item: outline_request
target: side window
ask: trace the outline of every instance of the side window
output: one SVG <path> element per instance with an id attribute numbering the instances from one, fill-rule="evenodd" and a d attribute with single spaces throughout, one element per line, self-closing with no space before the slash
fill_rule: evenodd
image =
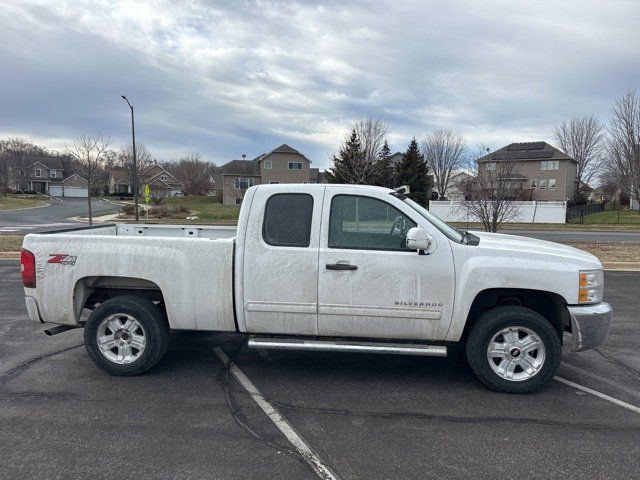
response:
<path id="1" fill-rule="evenodd" d="M 332 199 L 329 226 L 329 248 L 365 249 L 378 250 L 408 250 L 405 245 L 406 235 L 409 229 L 416 226 L 415 222 L 391 205 L 381 200 L 369 197 L 348 195 L 337 195 Z"/>
<path id="2" fill-rule="evenodd" d="M 275 194 L 268 199 L 265 208 L 263 227 L 263 239 L 267 244 L 275 246 L 309 247 L 313 209 L 313 197 L 308 194 Z"/>

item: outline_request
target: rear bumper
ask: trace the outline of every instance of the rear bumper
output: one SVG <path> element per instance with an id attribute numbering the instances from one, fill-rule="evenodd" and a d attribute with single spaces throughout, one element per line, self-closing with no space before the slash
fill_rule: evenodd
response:
<path id="1" fill-rule="evenodd" d="M 602 302 L 594 305 L 574 306 L 569 306 L 568 308 L 571 320 L 571 327 L 573 342 L 573 351 L 580 351 L 590 349 L 596 347 L 604 342 L 609 332 L 612 319 L 612 307 L 607 303 Z"/>
<path id="2" fill-rule="evenodd" d="M 32 297 L 25 297 L 25 301 L 29 318 L 32 321 L 40 323 L 43 323 L 39 313 L 36 300 Z"/>

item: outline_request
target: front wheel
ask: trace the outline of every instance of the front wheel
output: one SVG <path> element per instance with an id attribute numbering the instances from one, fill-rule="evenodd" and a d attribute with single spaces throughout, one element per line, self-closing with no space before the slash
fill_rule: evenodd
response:
<path id="1" fill-rule="evenodd" d="M 472 369 L 481 382 L 492 390 L 511 393 L 527 393 L 538 389 L 551 380 L 558 370 L 561 359 L 561 342 L 558 334 L 550 323 L 544 317 L 532 310 L 521 306 L 502 306 L 487 311 L 476 320 L 472 326 L 467 339 L 466 348 L 467 358 Z"/>
<path id="2" fill-rule="evenodd" d="M 129 376 L 142 374 L 154 366 L 160 361 L 167 349 L 169 338 L 169 326 L 163 311 L 151 301 L 143 297 L 132 295 L 126 295 L 113 298 L 101 304 L 91 313 L 85 326 L 84 335 L 85 347 L 90 357 L 98 367 L 113 375 Z"/>

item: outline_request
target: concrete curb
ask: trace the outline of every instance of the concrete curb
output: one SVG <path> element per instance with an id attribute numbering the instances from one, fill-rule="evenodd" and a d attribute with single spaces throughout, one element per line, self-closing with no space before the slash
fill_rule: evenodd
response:
<path id="1" fill-rule="evenodd" d="M 36 209 L 43 208 L 51 206 L 51 203 L 47 203 L 45 204 L 40 206 L 30 207 L 26 207 L 14 209 L 0 210 L 0 213 L 7 212 L 12 212 L 26 210 Z"/>

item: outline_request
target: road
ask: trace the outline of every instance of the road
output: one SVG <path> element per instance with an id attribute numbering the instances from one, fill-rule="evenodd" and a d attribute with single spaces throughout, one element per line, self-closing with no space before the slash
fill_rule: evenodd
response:
<path id="1" fill-rule="evenodd" d="M 50 205 L 42 207 L 9 211 L 0 211 L 0 233 L 35 233 L 40 231 L 70 227 L 78 223 L 68 218 L 87 215 L 87 200 L 80 198 L 66 198 L 58 200 L 53 199 Z M 93 199 L 92 204 L 92 210 L 94 214 L 114 213 L 119 210 L 120 206 L 107 201 L 100 201 Z"/>
<path id="2" fill-rule="evenodd" d="M 96 368 L 82 349 L 82 331 L 72 331 L 49 338 L 42 334 L 43 327 L 27 320 L 17 262 L 0 261 L 0 465 L 0 479 L 66 478 L 207 479 L 315 479 L 319 478 L 212 352 L 219 345 L 332 472 L 340 479 L 516 478 L 611 479 L 636 479 L 640 470 L 640 414 L 555 380 L 538 393 L 526 395 L 497 394 L 482 387 L 469 369 L 459 348 L 446 358 L 246 350 L 239 335 L 174 333 L 170 350 L 159 366 L 144 376 L 128 378 L 108 376 Z M 640 405 L 640 296 L 640 273 L 606 272 L 606 299 L 614 305 L 615 323 L 608 342 L 597 350 L 575 354 L 566 352 L 559 376 L 636 406 Z"/>
<path id="3" fill-rule="evenodd" d="M 510 229 L 499 232 L 507 234 L 518 235 L 556 242 L 564 243 L 567 242 L 640 242 L 640 232 L 604 231 L 585 231 L 559 230 L 555 231 L 543 230 L 513 230 Z"/>

